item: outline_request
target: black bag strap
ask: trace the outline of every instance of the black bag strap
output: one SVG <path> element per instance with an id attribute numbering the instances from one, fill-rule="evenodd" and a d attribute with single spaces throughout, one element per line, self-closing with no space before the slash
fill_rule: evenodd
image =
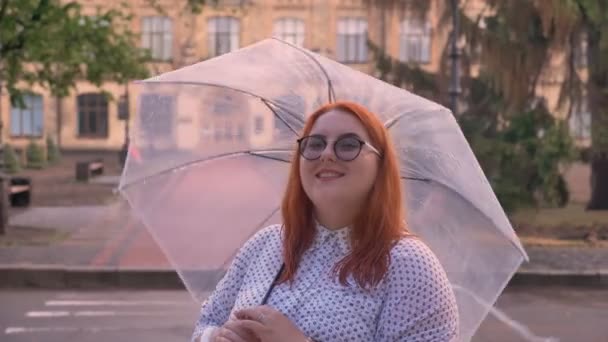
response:
<path id="1" fill-rule="evenodd" d="M 274 279 L 264 297 L 262 301 L 261 305 L 263 305 L 267 304 L 268 299 L 276 284 L 276 283 L 284 270 L 285 266 L 285 265 L 283 262 L 282 264 Z"/>

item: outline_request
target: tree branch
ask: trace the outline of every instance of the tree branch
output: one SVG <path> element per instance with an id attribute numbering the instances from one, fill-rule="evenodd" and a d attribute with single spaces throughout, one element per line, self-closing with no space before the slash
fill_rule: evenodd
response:
<path id="1" fill-rule="evenodd" d="M 2 21 L 5 16 L 8 5 L 9 0 L 2 0 L 0 4 L 1 8 L 0 9 L 0 22 Z"/>
<path id="2" fill-rule="evenodd" d="M 25 43 L 25 37 L 29 29 L 33 27 L 35 23 L 40 22 L 45 11 L 49 6 L 49 0 L 40 0 L 37 7 L 33 11 L 31 16 L 31 20 L 29 24 L 24 23 L 18 19 L 16 21 L 24 27 L 22 29 L 13 40 L 4 45 L 0 49 L 0 55 L 5 55 L 7 52 L 22 49 Z M 8 4 L 8 0 L 2 0 L 7 2 L 2 3 L 3 7 Z"/>

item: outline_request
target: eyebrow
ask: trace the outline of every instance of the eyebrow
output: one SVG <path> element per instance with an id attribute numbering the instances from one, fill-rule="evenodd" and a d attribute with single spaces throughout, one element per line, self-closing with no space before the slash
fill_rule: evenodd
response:
<path id="1" fill-rule="evenodd" d="M 336 138 L 336 140 L 347 137 L 355 137 L 359 139 L 363 139 L 359 135 L 353 132 L 348 132 L 340 135 Z M 320 137 L 327 138 L 327 135 L 323 134 L 312 134 L 309 136 L 316 136 Z"/>

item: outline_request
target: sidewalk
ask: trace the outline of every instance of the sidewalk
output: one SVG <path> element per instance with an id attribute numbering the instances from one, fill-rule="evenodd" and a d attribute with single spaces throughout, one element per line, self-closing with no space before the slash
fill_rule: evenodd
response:
<path id="1" fill-rule="evenodd" d="M 34 229 L 38 232 L 47 230 L 66 238 L 58 242 L 35 245 L 0 243 L 0 287 L 89 288 L 121 287 L 126 288 L 183 288 L 180 279 L 143 225 L 130 216 L 126 203 L 117 199 L 113 204 L 104 206 L 58 207 L 34 207 L 11 217 L 11 225 L 19 229 Z M 523 264 L 509 285 L 568 285 L 608 287 L 608 247 L 552 247 L 526 246 L 531 262 Z"/>

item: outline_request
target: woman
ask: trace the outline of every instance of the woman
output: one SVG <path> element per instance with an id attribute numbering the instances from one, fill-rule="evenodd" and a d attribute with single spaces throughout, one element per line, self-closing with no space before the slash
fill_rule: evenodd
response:
<path id="1" fill-rule="evenodd" d="M 458 332 L 458 316 L 455 298 L 445 273 L 435 256 L 423 242 L 407 232 L 404 222 L 399 164 L 387 131 L 377 117 L 358 104 L 347 102 L 339 102 L 324 106 L 311 115 L 306 124 L 292 163 L 287 189 L 282 202 L 283 225 L 267 227 L 256 234 L 244 245 L 214 292 L 204 304 L 192 339 L 196 341 L 266 342 L 277 341 L 300 342 L 313 341 L 456 341 Z"/>

